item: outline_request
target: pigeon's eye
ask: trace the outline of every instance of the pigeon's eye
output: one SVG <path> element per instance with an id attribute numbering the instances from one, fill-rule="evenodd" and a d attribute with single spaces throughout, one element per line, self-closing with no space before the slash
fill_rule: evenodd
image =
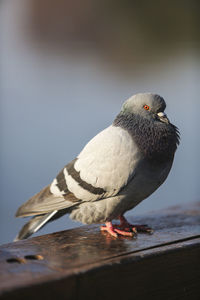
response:
<path id="1" fill-rule="evenodd" d="M 151 109 L 150 108 L 148 105 L 144 105 L 144 109 L 147 110 Z"/>

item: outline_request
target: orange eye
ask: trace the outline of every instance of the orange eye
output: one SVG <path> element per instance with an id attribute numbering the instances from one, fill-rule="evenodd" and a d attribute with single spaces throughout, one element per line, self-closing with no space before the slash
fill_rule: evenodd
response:
<path id="1" fill-rule="evenodd" d="M 151 109 L 150 108 L 148 105 L 144 105 L 144 109 L 147 110 Z"/>

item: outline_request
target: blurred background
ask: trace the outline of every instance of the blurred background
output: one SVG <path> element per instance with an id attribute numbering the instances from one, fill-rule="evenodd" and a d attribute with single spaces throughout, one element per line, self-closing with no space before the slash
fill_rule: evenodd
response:
<path id="1" fill-rule="evenodd" d="M 167 180 L 159 190 L 133 210 L 130 214 L 139 214 L 173 205 L 198 201 L 200 189 L 199 180 L 200 176 L 199 159 L 200 148 L 199 133 L 199 117 L 200 101 L 198 92 L 199 88 L 200 63 L 199 14 L 200 2 L 196 0 L 153 1 L 133 0 L 129 1 L 107 0 L 59 0 L 55 1 L 43 0 L 1 0 L 0 5 L 0 138 L 1 145 L 0 152 L 1 177 L 0 182 L 0 243 L 5 243 L 13 240 L 21 226 L 25 223 L 25 219 L 17 219 L 13 216 L 19 206 L 51 181 L 63 166 L 77 155 L 85 144 L 95 135 L 111 123 L 125 100 L 133 94 L 140 92 L 155 92 L 163 96 L 167 103 L 167 113 L 171 121 L 179 127 L 181 134 L 181 143 L 176 155 L 172 170 Z M 63 218 L 50 224 L 37 234 L 41 234 L 80 226 L 80 224 L 70 220 L 67 215 Z"/>

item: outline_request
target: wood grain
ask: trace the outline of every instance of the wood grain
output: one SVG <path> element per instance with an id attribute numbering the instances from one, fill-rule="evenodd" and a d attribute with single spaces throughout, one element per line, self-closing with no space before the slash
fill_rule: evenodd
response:
<path id="1" fill-rule="evenodd" d="M 121 299 L 173 299 L 199 299 L 200 291 L 199 283 L 200 273 L 199 263 L 200 253 L 200 231 L 199 222 L 200 206 L 197 204 L 189 206 L 175 207 L 168 210 L 152 213 L 145 216 L 128 218 L 131 222 L 142 224 L 146 223 L 154 229 L 154 235 L 140 234 L 134 239 L 122 237 L 116 239 L 100 231 L 98 226 L 86 226 L 42 236 L 23 241 L 0 246 L 0 299 L 42 299 L 46 296 L 50 299 Z"/>

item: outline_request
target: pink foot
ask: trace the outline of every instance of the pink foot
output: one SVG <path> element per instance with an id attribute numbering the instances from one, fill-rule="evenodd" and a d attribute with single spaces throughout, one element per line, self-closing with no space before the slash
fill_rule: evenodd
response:
<path id="1" fill-rule="evenodd" d="M 145 224 L 141 225 L 131 224 L 128 222 L 124 216 L 120 216 L 119 219 L 120 219 L 120 223 L 119 227 L 123 229 L 124 228 L 128 228 L 132 230 L 132 231 L 136 233 L 139 232 L 144 233 L 148 233 L 152 234 L 153 233 L 153 229 L 149 227 Z"/>
<path id="2" fill-rule="evenodd" d="M 116 228 L 118 227 L 118 225 L 114 225 L 110 222 L 105 222 L 106 226 L 102 226 L 100 227 L 101 231 L 107 231 L 110 235 L 114 237 L 118 237 L 118 233 L 120 235 L 132 237 L 134 235 L 133 232 L 130 231 L 130 228 L 125 228 L 124 230 Z"/>

